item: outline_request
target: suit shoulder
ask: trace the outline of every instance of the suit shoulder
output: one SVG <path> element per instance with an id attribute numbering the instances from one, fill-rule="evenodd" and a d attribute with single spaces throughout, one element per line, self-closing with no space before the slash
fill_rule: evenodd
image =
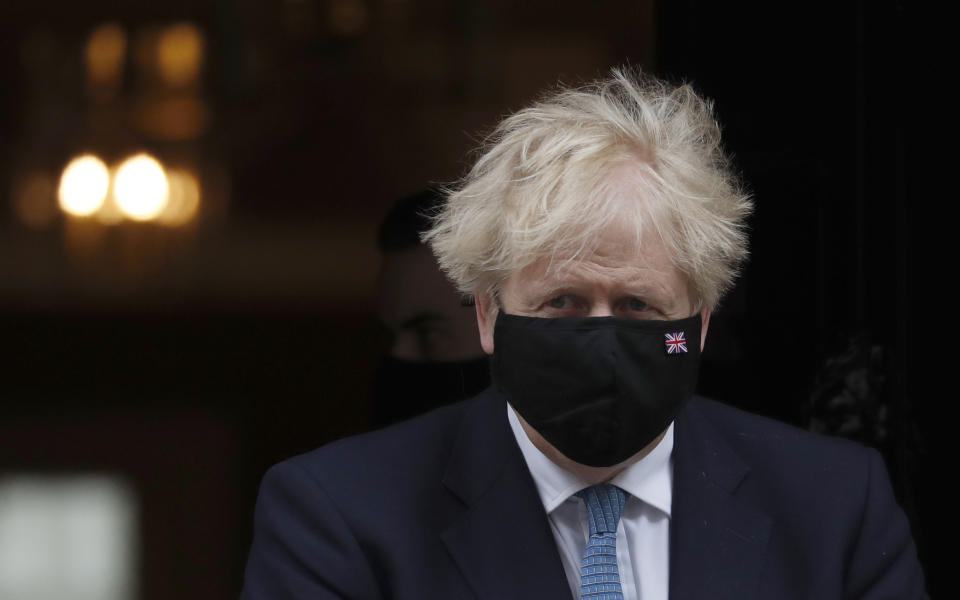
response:
<path id="1" fill-rule="evenodd" d="M 287 459 L 284 463 L 294 464 L 321 482 L 356 483 L 368 480 L 375 485 L 382 486 L 395 479 L 409 481 L 419 474 L 435 474 L 442 470 L 466 406 L 473 401 L 469 400 L 437 409 L 419 417 L 378 430 L 353 436 L 332 442 L 306 453 Z"/>
<path id="2" fill-rule="evenodd" d="M 818 480 L 824 483 L 831 481 L 853 483 L 866 476 L 868 460 L 880 458 L 872 456 L 876 451 L 849 440 L 818 434 L 762 416 L 754 414 L 709 399 L 697 398 L 691 404 L 692 413 L 707 422 L 726 444 L 754 469 L 779 473 L 797 482 Z"/>
<path id="3" fill-rule="evenodd" d="M 290 510 L 308 521 L 340 522 L 366 551 L 375 552 L 374 548 L 387 543 L 387 538 L 413 539 L 420 530 L 441 527 L 450 517 L 450 511 L 458 503 L 445 487 L 443 476 L 466 409 L 471 401 L 441 408 L 420 417 L 379 430 L 333 442 L 307 453 L 295 456 L 273 466 L 265 476 L 261 488 L 261 497 L 297 498 Z"/>
<path id="4" fill-rule="evenodd" d="M 787 450 L 803 450 L 817 453 L 822 452 L 832 455 L 841 454 L 862 454 L 867 448 L 853 441 L 812 432 L 766 417 L 745 411 L 714 400 L 698 397 L 692 402 L 692 410 L 711 424 L 729 442 L 734 446 L 767 445 L 780 446 Z"/>
<path id="5" fill-rule="evenodd" d="M 843 565 L 841 584 L 851 591 L 849 597 L 864 597 L 863 589 L 884 589 L 883 597 L 924 598 L 922 576 L 906 517 L 897 504 L 882 457 L 877 451 L 848 440 L 814 433 L 712 401 L 697 398 L 691 404 L 688 414 L 694 428 L 691 433 L 708 439 L 707 456 L 730 449 L 748 473 L 736 486 L 737 498 L 773 519 L 777 530 L 770 544 L 779 544 L 786 556 L 804 552 L 816 557 L 819 573 L 811 578 L 811 582 L 825 587 L 832 576 L 827 565 Z M 783 571 L 790 569 L 796 561 L 788 558 Z"/>
<path id="6" fill-rule="evenodd" d="M 712 401 L 698 399 L 692 404 L 688 413 L 691 426 L 690 433 L 705 440 L 707 457 L 717 454 L 728 458 L 721 464 L 739 464 L 748 474 L 737 487 L 737 495 L 779 521 L 792 536 L 814 535 L 808 515 L 818 515 L 821 524 L 830 523 L 827 529 L 844 532 L 845 545 L 850 544 L 862 514 L 870 485 L 873 465 L 883 463 L 877 452 L 850 441 L 824 436 Z"/>

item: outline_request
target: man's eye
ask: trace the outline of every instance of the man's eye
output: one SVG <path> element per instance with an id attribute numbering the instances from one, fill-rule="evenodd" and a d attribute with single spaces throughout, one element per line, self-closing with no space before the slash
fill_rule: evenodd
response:
<path id="1" fill-rule="evenodd" d="M 643 311 L 649 308 L 649 305 L 645 302 L 636 298 L 630 298 L 628 302 L 628 306 L 631 311 Z"/>
<path id="2" fill-rule="evenodd" d="M 567 296 L 559 296 L 552 299 L 548 301 L 548 305 L 552 308 L 558 309 L 562 309 L 567 307 L 569 302 Z"/>

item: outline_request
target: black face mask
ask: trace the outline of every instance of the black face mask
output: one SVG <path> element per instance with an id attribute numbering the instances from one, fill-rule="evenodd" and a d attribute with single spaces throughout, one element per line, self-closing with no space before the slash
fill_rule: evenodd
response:
<path id="1" fill-rule="evenodd" d="M 374 376 L 371 403 L 371 424 L 376 427 L 383 426 L 404 420 L 438 407 L 476 395 L 488 387 L 490 382 L 490 372 L 489 359 L 484 356 L 476 359 L 451 362 L 415 362 L 386 357 L 382 360 Z"/>
<path id="2" fill-rule="evenodd" d="M 664 431 L 693 393 L 699 367 L 701 320 L 700 315 L 673 321 L 640 320 L 611 317 L 564 318 L 535 318 L 500 313 L 495 323 L 492 373 L 495 384 L 525 421 L 563 454 L 575 462 L 594 467 L 606 467 L 622 462 L 645 447 Z"/>

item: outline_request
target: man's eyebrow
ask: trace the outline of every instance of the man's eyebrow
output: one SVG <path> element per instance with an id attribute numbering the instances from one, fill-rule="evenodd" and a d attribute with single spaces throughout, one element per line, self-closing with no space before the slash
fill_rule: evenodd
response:
<path id="1" fill-rule="evenodd" d="M 530 286 L 530 296 L 550 296 L 564 294 L 575 293 L 581 286 L 577 283 L 548 283 L 542 284 L 535 282 Z M 625 294 L 657 296 L 661 295 L 663 290 L 655 286 L 649 284 L 647 278 L 637 278 L 626 282 L 620 286 L 620 291 Z"/>

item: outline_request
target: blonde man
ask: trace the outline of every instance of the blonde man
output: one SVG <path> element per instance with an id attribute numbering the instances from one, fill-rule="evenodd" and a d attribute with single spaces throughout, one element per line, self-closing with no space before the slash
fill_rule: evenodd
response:
<path id="1" fill-rule="evenodd" d="M 710 316 L 747 254 L 744 220 L 752 210 L 720 147 L 720 134 L 709 105 L 687 86 L 676 87 L 639 75 L 615 70 L 611 77 L 580 89 L 562 89 L 504 120 L 486 143 L 475 166 L 450 196 L 425 236 L 442 268 L 463 292 L 475 295 L 480 344 L 492 358 L 493 386 L 477 398 L 377 433 L 341 442 L 276 465 L 263 480 L 244 592 L 244 598 L 570 598 L 619 600 L 816 598 L 821 599 L 922 598 L 923 580 L 906 520 L 894 501 L 882 462 L 875 451 L 813 435 L 693 396 L 700 352 L 706 340 Z"/>

